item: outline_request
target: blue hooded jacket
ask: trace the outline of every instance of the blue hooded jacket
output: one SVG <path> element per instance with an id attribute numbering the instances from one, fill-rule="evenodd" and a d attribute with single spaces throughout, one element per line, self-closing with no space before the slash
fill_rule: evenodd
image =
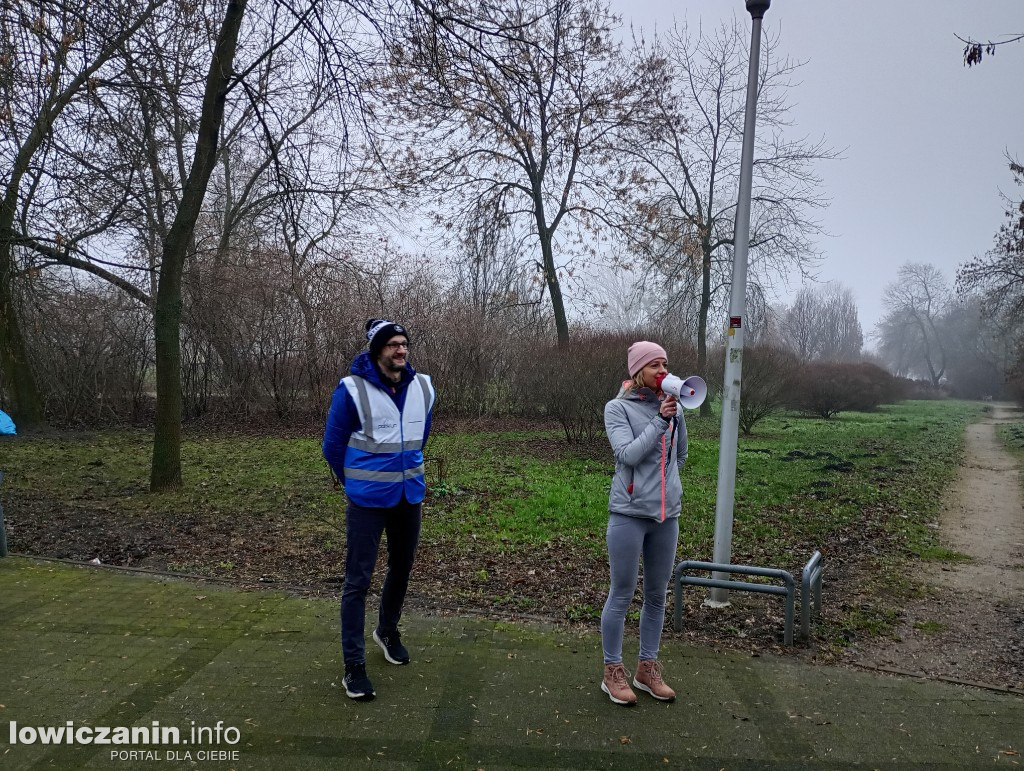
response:
<path id="1" fill-rule="evenodd" d="M 345 485 L 346 456 L 352 434 L 363 429 L 357 408 L 344 383 L 340 381 L 334 392 L 327 419 L 322 447 L 323 455 L 337 478 Z M 362 352 L 353 360 L 350 373 L 367 381 L 370 385 L 384 391 L 394 402 L 400 414 L 403 413 L 409 385 L 414 382 L 416 372 L 407 361 L 398 384 L 385 381 L 368 352 Z M 405 491 L 399 491 L 396 486 L 394 503 L 388 500 L 372 502 L 353 500 L 356 504 L 383 507 L 396 504 Z M 423 432 L 422 449 L 426 446 L 432 420 L 432 407 L 427 410 Z M 409 500 L 410 503 L 419 503 L 423 496 L 420 492 L 416 500 Z"/>

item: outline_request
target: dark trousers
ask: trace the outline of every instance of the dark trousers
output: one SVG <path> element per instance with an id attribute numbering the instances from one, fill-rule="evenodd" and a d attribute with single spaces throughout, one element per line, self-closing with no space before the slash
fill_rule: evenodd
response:
<path id="1" fill-rule="evenodd" d="M 366 598 L 377 558 L 382 532 L 387 534 L 387 571 L 381 593 L 378 626 L 383 635 L 397 630 L 419 539 L 421 519 L 421 504 L 409 504 L 404 498 L 398 505 L 388 508 L 368 508 L 349 503 L 346 511 L 347 549 L 345 578 L 342 591 L 340 619 L 343 658 L 346 666 L 365 663 L 365 614 Z"/>

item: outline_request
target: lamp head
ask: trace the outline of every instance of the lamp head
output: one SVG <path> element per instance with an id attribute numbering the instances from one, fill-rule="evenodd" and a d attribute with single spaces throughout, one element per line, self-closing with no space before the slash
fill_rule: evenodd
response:
<path id="1" fill-rule="evenodd" d="M 772 0 L 746 0 L 746 7 L 752 18 L 755 19 L 762 18 L 769 8 Z"/>

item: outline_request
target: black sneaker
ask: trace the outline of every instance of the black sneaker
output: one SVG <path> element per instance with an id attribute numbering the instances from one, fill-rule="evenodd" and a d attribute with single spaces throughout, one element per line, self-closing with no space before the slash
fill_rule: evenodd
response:
<path id="1" fill-rule="evenodd" d="M 345 667 L 344 683 L 346 694 L 351 699 L 367 701 L 371 700 L 376 696 L 371 682 L 367 676 L 365 664 L 353 664 Z"/>
<path id="2" fill-rule="evenodd" d="M 383 651 L 388 662 L 397 665 L 404 665 L 409 663 L 410 659 L 408 651 L 401 643 L 399 633 L 395 631 L 383 636 L 378 629 L 375 629 L 372 635 L 373 640 Z"/>

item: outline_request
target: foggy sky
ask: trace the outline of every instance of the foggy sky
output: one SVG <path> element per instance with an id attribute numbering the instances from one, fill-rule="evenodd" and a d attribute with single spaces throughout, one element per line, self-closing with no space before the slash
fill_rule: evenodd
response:
<path id="1" fill-rule="evenodd" d="M 882 293 L 904 261 L 928 262 L 942 269 L 952 287 L 958 264 L 988 251 L 1006 210 L 999 191 L 1020 199 L 1024 191 L 1013 186 L 1005 154 L 1024 160 L 1024 100 L 1018 88 L 1024 68 L 1024 41 L 998 47 L 996 55 L 969 69 L 963 65 L 963 44 L 954 36 L 995 41 L 1024 32 L 1024 1 L 1010 0 L 773 0 L 764 28 L 781 34 L 776 54 L 807 62 L 799 71 L 789 97 L 794 101 L 792 136 L 820 137 L 842 153 L 844 159 L 822 162 L 818 168 L 831 206 L 819 216 L 829 236 L 818 240 L 824 258 L 817 273 L 820 281 L 837 280 L 854 291 L 866 336 L 883 314 Z M 645 31 L 670 27 L 674 19 L 710 28 L 734 16 L 750 25 L 743 0 L 612 0 L 612 10 Z"/>

